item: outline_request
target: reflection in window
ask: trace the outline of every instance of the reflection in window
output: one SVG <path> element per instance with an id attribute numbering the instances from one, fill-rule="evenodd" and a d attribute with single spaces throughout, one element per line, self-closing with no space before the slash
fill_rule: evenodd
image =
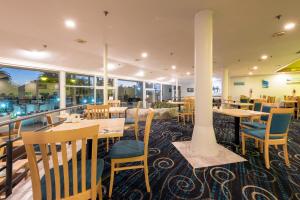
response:
<path id="1" fill-rule="evenodd" d="M 108 99 L 113 100 L 115 99 L 115 89 L 108 89 Z"/>
<path id="2" fill-rule="evenodd" d="M 108 78 L 108 85 L 107 83 L 108 87 L 114 87 L 114 79 L 112 78 Z"/>
<path id="3" fill-rule="evenodd" d="M 143 82 L 137 81 L 119 80 L 118 81 L 118 99 L 122 101 L 122 102 L 126 102 L 128 106 L 134 106 L 138 101 L 142 101 L 143 97 Z"/>
<path id="4" fill-rule="evenodd" d="M 21 69 L 13 68 L 5 66 L 0 66 L 0 114 L 1 116 L 10 114 L 13 117 L 18 116 L 22 116 L 39 112 L 51 110 L 59 108 L 59 85 L 58 74 L 53 72 L 48 72 L 44 71 Z"/>
<path id="5" fill-rule="evenodd" d="M 71 106 L 83 104 L 93 104 L 94 102 L 94 90 L 93 88 L 77 87 L 66 87 L 66 106 Z"/>
<path id="6" fill-rule="evenodd" d="M 93 76 L 84 75 L 76 74 L 66 73 L 66 85 L 70 85 L 83 86 L 93 86 L 94 78 Z"/>

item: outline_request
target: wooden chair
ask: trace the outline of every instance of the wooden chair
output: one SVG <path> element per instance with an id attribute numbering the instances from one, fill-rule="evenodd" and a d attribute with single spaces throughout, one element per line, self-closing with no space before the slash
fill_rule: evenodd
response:
<path id="1" fill-rule="evenodd" d="M 85 112 L 87 119 L 105 119 L 109 118 L 109 107 L 111 106 L 107 105 L 88 105 L 86 110 L 85 111 Z"/>
<path id="2" fill-rule="evenodd" d="M 108 100 L 107 104 L 111 107 L 120 107 L 121 103 L 121 101 L 119 100 Z"/>
<path id="3" fill-rule="evenodd" d="M 49 114 L 46 115 L 47 125 L 50 127 L 54 126 L 53 120 L 51 115 Z"/>
<path id="4" fill-rule="evenodd" d="M 188 99 L 190 100 L 185 100 L 184 103 L 184 109 L 180 112 L 178 112 L 177 119 L 179 123 L 181 120 L 181 118 L 185 126 L 186 118 L 189 122 L 191 118 L 193 125 L 194 123 L 194 100 L 192 100 Z"/>
<path id="5" fill-rule="evenodd" d="M 148 148 L 149 138 L 152 121 L 154 114 L 154 110 L 150 108 L 146 121 L 144 136 L 144 141 L 128 140 L 123 140 L 116 143 L 112 148 L 110 152 L 111 162 L 111 173 L 110 180 L 109 195 L 110 199 L 112 195 L 113 186 L 114 182 L 114 174 L 119 171 L 133 169 L 144 169 L 144 173 L 147 192 L 150 192 L 150 187 L 148 173 Z M 129 163 L 133 163 L 136 162 L 143 162 L 139 165 L 133 165 L 121 167 L 120 164 Z"/>
<path id="6" fill-rule="evenodd" d="M 245 155 L 245 143 L 247 138 L 251 138 L 259 141 L 261 145 L 262 150 L 264 146 L 265 165 L 268 170 L 270 168 L 269 157 L 269 146 L 273 145 L 277 146 L 278 145 L 283 145 L 284 156 L 286 165 L 290 166 L 287 147 L 288 135 L 288 129 L 290 121 L 294 111 L 293 109 L 283 108 L 272 108 L 268 120 L 267 124 L 265 129 L 242 129 L 242 154 Z"/>
<path id="7" fill-rule="evenodd" d="M 268 96 L 267 99 L 267 103 L 275 103 L 276 99 L 276 97 L 274 96 Z"/>
<path id="8" fill-rule="evenodd" d="M 136 139 L 137 140 L 138 140 L 139 126 L 139 110 L 141 105 L 141 101 L 138 101 L 137 106 L 135 109 L 134 115 L 133 118 L 126 118 L 125 121 L 125 129 L 127 129 L 133 127 L 134 127 L 134 131 Z"/>
<path id="9" fill-rule="evenodd" d="M 97 144 L 99 125 L 80 129 L 63 131 L 39 133 L 33 132 L 22 133 L 22 137 L 24 142 L 29 164 L 31 176 L 33 195 L 33 200 L 39 200 L 43 197 L 49 200 L 55 196 L 55 199 L 91 199 L 95 200 L 98 192 L 99 199 L 102 199 L 101 178 L 104 165 L 104 161 L 101 159 L 97 159 Z M 42 158 L 45 175 L 40 180 L 40 173 L 36 159 L 35 148 L 33 148 L 38 145 Z M 92 160 L 86 160 L 86 144 L 88 139 L 92 139 Z M 56 148 L 56 143 L 60 143 L 61 149 L 62 165 L 59 165 L 59 160 Z M 81 141 L 82 146 L 81 151 L 81 159 L 77 160 L 77 142 Z M 71 141 L 72 159 L 68 161 L 67 148 L 67 143 Z M 49 160 L 52 159 L 53 167 L 50 168 Z M 51 152 L 48 149 L 48 144 L 50 147 Z"/>

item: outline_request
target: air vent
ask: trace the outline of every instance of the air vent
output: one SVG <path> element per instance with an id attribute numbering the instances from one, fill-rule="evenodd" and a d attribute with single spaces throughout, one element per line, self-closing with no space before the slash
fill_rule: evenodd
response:
<path id="1" fill-rule="evenodd" d="M 272 37 L 280 37 L 286 34 L 285 33 L 284 31 L 279 31 L 281 32 L 276 32 L 272 34 Z"/>
<path id="2" fill-rule="evenodd" d="M 75 42 L 82 44 L 88 43 L 87 42 L 87 41 L 83 39 L 78 38 L 78 39 L 75 40 Z"/>

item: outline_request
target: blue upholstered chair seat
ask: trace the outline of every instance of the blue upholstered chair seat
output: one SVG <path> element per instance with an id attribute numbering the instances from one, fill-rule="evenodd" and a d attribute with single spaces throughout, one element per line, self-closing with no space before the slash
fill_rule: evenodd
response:
<path id="1" fill-rule="evenodd" d="M 73 171 L 72 163 L 72 159 L 68 161 L 69 181 L 69 192 L 70 196 L 73 195 L 73 174 L 72 169 Z M 91 185 L 91 160 L 87 160 L 86 163 L 86 189 L 90 189 Z M 103 159 L 98 159 L 97 162 L 97 174 L 96 181 L 98 182 L 102 175 L 104 167 L 104 163 Z M 81 160 L 77 160 L 77 168 L 78 188 L 78 192 L 81 192 L 82 188 L 80 187 L 82 186 L 81 179 L 82 179 L 81 174 Z M 64 180 L 63 167 L 61 164 L 59 168 L 60 175 L 60 179 L 61 197 L 64 197 Z M 54 172 L 53 167 L 50 171 L 51 179 L 52 199 L 55 199 L 55 187 Z M 42 198 L 43 199 L 47 199 L 46 194 L 46 180 L 44 175 L 41 180 Z"/>
<path id="2" fill-rule="evenodd" d="M 122 140 L 114 144 L 110 152 L 110 157 L 113 158 L 117 159 L 118 158 L 124 158 L 135 157 L 144 155 L 144 144 L 142 141 L 130 140 Z"/>
<path id="3" fill-rule="evenodd" d="M 266 130 L 264 129 L 244 129 L 243 132 L 248 135 L 250 135 L 256 137 L 260 139 L 265 139 L 265 134 Z M 270 139 L 280 139 L 283 137 L 279 136 L 270 136 Z"/>
<path id="4" fill-rule="evenodd" d="M 265 129 L 266 128 L 266 124 L 257 122 L 242 122 L 241 124 L 248 127 L 252 128 L 261 129 Z"/>
<path id="5" fill-rule="evenodd" d="M 134 124 L 135 122 L 134 118 L 126 118 L 125 120 L 125 124 Z"/>

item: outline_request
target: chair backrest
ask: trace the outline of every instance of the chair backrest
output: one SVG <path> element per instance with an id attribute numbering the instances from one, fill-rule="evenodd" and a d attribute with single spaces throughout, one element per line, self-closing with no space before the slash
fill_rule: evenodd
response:
<path id="1" fill-rule="evenodd" d="M 46 118 L 48 126 L 53 126 L 54 125 L 52 117 L 49 113 L 48 115 L 47 113 Z"/>
<path id="2" fill-rule="evenodd" d="M 13 133 L 17 135 L 19 138 L 21 129 L 22 123 L 22 121 L 18 121 L 14 123 Z"/>
<path id="3" fill-rule="evenodd" d="M 266 138 L 268 139 L 271 133 L 271 135 L 273 135 L 277 134 L 278 135 L 282 135 L 286 134 L 287 136 L 289 126 L 294 110 L 295 109 L 285 108 L 272 108 L 270 112 L 269 120 L 268 120 L 266 128 Z"/>
<path id="4" fill-rule="evenodd" d="M 23 132 L 22 137 L 25 147 L 29 164 L 33 193 L 33 199 L 36 200 L 42 199 L 42 194 L 39 167 L 38 168 L 35 150 L 35 146 L 38 146 L 42 156 L 42 161 L 45 174 L 46 192 L 47 200 L 52 199 L 52 194 L 55 193 L 55 199 L 61 199 L 62 197 L 77 196 L 81 199 L 96 199 L 97 190 L 96 185 L 97 154 L 97 138 L 99 129 L 99 125 L 78 129 L 65 131 L 49 132 L 40 133 L 34 132 Z M 91 180 L 87 180 L 86 179 L 87 168 L 86 163 L 86 147 L 87 139 L 92 139 L 92 145 L 91 174 Z M 80 140 L 82 145 L 81 152 L 81 161 L 78 163 L 77 156 L 77 146 L 76 141 L 78 144 Z M 68 161 L 67 148 L 67 143 L 71 142 L 72 160 Z M 59 142 L 61 149 L 62 165 L 59 165 L 59 161 L 56 146 Z M 78 176 L 80 175 L 80 171 L 77 171 L 77 165 L 81 165 L 81 187 L 78 183 Z M 87 181 L 91 183 L 90 189 L 86 190 Z M 50 163 L 53 163 L 53 169 L 51 169 Z M 50 145 L 50 151 L 47 150 Z M 64 185 L 60 185 L 62 181 Z"/>
<path id="5" fill-rule="evenodd" d="M 137 104 L 136 108 L 141 108 L 142 102 L 143 101 L 138 101 Z"/>
<path id="6" fill-rule="evenodd" d="M 109 118 L 109 110 L 110 106 L 108 105 L 90 105 L 85 111 L 87 119 L 105 119 Z"/>
<path id="7" fill-rule="evenodd" d="M 108 100 L 107 104 L 111 107 L 120 107 L 121 103 L 121 101 L 119 100 Z"/>
<path id="8" fill-rule="evenodd" d="M 240 98 L 240 103 L 249 103 L 249 98 Z"/>
<path id="9" fill-rule="evenodd" d="M 193 111 L 194 104 L 194 100 L 192 99 L 185 99 L 184 102 L 184 109 L 185 111 L 184 112 L 192 113 Z"/>
<path id="10" fill-rule="evenodd" d="M 144 137 L 144 154 L 147 155 L 148 155 L 148 149 L 149 139 L 151 128 L 151 126 L 154 114 L 154 110 L 151 108 L 150 108 L 148 113 L 145 126 Z"/>
<path id="11" fill-rule="evenodd" d="M 270 103 L 275 103 L 276 97 L 274 96 L 268 96 L 267 98 L 267 102 Z"/>
<path id="12" fill-rule="evenodd" d="M 254 102 L 253 110 L 256 111 L 261 111 L 262 107 L 262 103 L 260 102 Z"/>
<path id="13" fill-rule="evenodd" d="M 262 112 L 270 113 L 272 107 L 269 105 L 263 104 L 261 109 L 261 113 Z M 268 115 L 262 115 L 260 119 L 262 121 L 267 122 L 269 117 Z"/>

